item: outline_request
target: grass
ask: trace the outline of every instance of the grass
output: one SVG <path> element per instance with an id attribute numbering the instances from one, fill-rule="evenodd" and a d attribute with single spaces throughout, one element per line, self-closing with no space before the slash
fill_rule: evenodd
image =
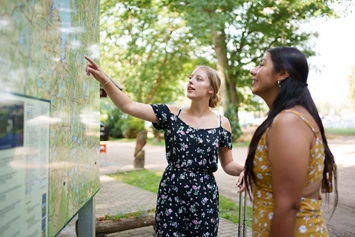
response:
<path id="1" fill-rule="evenodd" d="M 98 221 L 112 220 L 113 221 L 129 218 L 139 218 L 147 216 L 150 213 L 154 213 L 155 211 L 155 207 L 154 209 L 144 210 L 140 210 L 135 212 L 129 213 L 118 213 L 115 215 L 106 215 L 102 217 L 100 217 L 99 216 Z"/>
<path id="2" fill-rule="evenodd" d="M 145 169 L 143 170 L 139 170 L 124 172 L 120 172 L 112 174 L 110 176 L 120 181 L 143 189 L 154 193 L 158 193 L 158 188 L 163 171 L 150 171 Z M 239 208 L 237 204 L 232 200 L 222 195 L 219 195 L 219 213 L 220 217 L 227 219 L 234 223 L 238 223 L 239 219 L 238 218 Z M 247 226 L 251 227 L 252 208 L 249 205 L 247 208 L 247 216 L 249 217 L 247 221 Z"/>
<path id="3" fill-rule="evenodd" d="M 336 138 L 340 136 L 355 136 L 355 128 L 325 128 L 325 132 L 327 136 L 329 139 Z M 257 127 L 250 127 L 246 129 L 242 128 L 243 133 L 237 142 L 233 142 L 233 147 L 248 147 L 250 143 L 252 136 L 253 135 L 256 128 Z M 148 138 L 147 139 L 147 144 L 152 145 L 161 146 L 165 146 L 165 142 L 163 136 L 159 142 L 154 141 L 154 138 L 150 137 Z M 110 137 L 109 141 L 130 142 L 136 142 L 135 138 L 130 139 L 126 138 L 114 138 Z"/>
<path id="4" fill-rule="evenodd" d="M 161 141 L 157 142 L 154 141 L 154 138 L 147 138 L 147 144 L 152 145 L 160 146 L 164 146 L 165 144 L 164 138 L 161 139 Z M 135 138 L 114 138 L 110 137 L 110 141 L 127 142 L 134 142 L 135 144 L 136 140 Z"/>
<path id="5" fill-rule="evenodd" d="M 249 147 L 250 141 L 251 140 L 245 140 L 243 141 L 235 142 L 233 143 L 233 147 Z"/>
<path id="6" fill-rule="evenodd" d="M 327 136 L 355 136 L 355 128 L 325 128 L 325 132 Z"/>
<path id="7" fill-rule="evenodd" d="M 156 193 L 158 192 L 158 188 L 160 181 L 161 177 L 163 173 L 162 171 L 151 171 L 144 169 L 143 170 L 139 170 L 123 172 L 120 172 L 112 174 L 110 176 L 122 182 L 138 187 L 151 192 Z"/>
<path id="8" fill-rule="evenodd" d="M 222 195 L 219 195 L 219 213 L 220 217 L 224 218 L 234 223 L 239 223 L 239 207 L 233 200 Z M 252 227 L 252 221 L 251 223 L 252 217 L 252 208 L 251 206 L 247 206 L 247 221 L 246 223 L 248 227 Z"/>
<path id="9" fill-rule="evenodd" d="M 160 142 L 158 142 L 154 141 L 154 138 L 147 138 L 147 144 L 151 145 L 160 146 L 164 146 L 165 144 L 165 142 L 163 138 L 162 138 Z M 246 141 L 239 142 L 235 142 L 233 143 L 233 147 L 248 147 L 250 142 L 250 140 L 244 140 Z M 133 139 L 125 138 L 118 138 L 120 139 L 112 138 L 110 136 L 110 141 L 127 142 L 136 142 L 136 139 L 132 138 Z"/>

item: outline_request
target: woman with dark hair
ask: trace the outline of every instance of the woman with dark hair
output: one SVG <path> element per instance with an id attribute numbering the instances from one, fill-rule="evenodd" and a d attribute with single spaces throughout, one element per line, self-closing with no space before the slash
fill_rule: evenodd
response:
<path id="1" fill-rule="evenodd" d="M 239 176 L 244 167 L 233 160 L 231 127 L 228 118 L 215 114 L 210 108 L 216 107 L 220 101 L 219 93 L 221 82 L 218 72 L 207 66 L 197 66 L 188 79 L 186 88 L 187 96 L 191 101 L 190 106 L 184 108 L 163 104 L 147 104 L 134 102 L 114 85 L 112 80 L 102 72 L 98 64 L 89 58 L 85 57 L 89 62 L 86 71 L 88 75 L 92 75 L 102 86 L 115 104 L 122 112 L 153 123 L 154 127 L 164 130 L 166 154 L 168 165 L 165 170 L 159 186 L 156 209 L 156 236 L 189 236 L 197 237 L 207 236 L 212 237 L 217 236 L 219 219 L 218 214 L 219 197 L 217 184 L 213 173 L 218 170 L 218 157 L 224 171 L 228 174 L 234 176 Z"/>
<path id="2" fill-rule="evenodd" d="M 336 163 L 327 143 L 322 122 L 307 86 L 308 64 L 304 54 L 297 49 L 290 47 L 279 47 L 267 50 L 259 65 L 251 70 L 252 80 L 252 93 L 261 97 L 266 103 L 270 110 L 266 119 L 256 130 L 251 141 L 245 166 L 244 181 L 248 192 L 253 194 L 253 236 L 278 236 L 282 237 L 301 236 L 329 236 L 321 209 L 321 198 L 320 191 L 327 193 L 332 192 L 334 176 L 335 194 L 334 212 L 338 199 Z"/>

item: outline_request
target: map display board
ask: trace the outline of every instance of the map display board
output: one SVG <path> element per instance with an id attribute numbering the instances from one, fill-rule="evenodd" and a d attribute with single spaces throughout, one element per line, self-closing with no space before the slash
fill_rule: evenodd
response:
<path id="1" fill-rule="evenodd" d="M 48 183 L 49 139 L 49 102 L 34 99 L 0 92 L 0 118 L 1 118 L 0 131 L 0 236 L 48 236 L 47 228 L 48 222 Z"/>
<path id="2" fill-rule="evenodd" d="M 48 166 L 49 170 L 48 189 L 48 194 L 45 198 L 48 203 L 48 236 L 55 236 L 99 190 L 99 115 L 100 105 L 99 84 L 91 78 L 85 75 L 86 62 L 83 55 L 87 55 L 99 62 L 99 0 L 1 0 L 0 15 L 0 91 L 15 94 L 22 98 L 28 97 L 49 102 L 49 116 L 46 120 L 49 124 L 49 137 L 47 143 L 49 147 L 49 157 Z M 0 104 L 5 103 L 4 97 L 0 97 Z M 12 199 L 12 194 L 7 194 L 6 198 Z M 16 154 L 19 147 L 12 148 Z M 0 124 L 6 121 L 1 118 Z"/>

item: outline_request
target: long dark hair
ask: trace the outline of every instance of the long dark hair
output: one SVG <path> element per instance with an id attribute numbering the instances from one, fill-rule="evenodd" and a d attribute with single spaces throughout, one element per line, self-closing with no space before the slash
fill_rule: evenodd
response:
<path id="1" fill-rule="evenodd" d="M 245 182 L 250 198 L 256 176 L 253 170 L 253 165 L 255 154 L 259 141 L 266 130 L 272 123 L 275 117 L 282 111 L 298 105 L 303 107 L 311 114 L 318 126 L 321 134 L 325 150 L 325 155 L 322 185 L 322 192 L 328 193 L 332 191 L 332 178 L 334 178 L 335 195 L 334 206 L 332 214 L 334 213 L 338 201 L 337 178 L 337 169 L 332 152 L 330 151 L 324 131 L 324 128 L 316 107 L 307 86 L 308 68 L 307 60 L 302 52 L 295 48 L 291 47 L 278 47 L 267 50 L 271 57 L 275 72 L 288 72 L 289 77 L 283 80 L 278 94 L 269 111 L 266 119 L 256 130 L 249 146 L 249 150 L 245 165 Z"/>

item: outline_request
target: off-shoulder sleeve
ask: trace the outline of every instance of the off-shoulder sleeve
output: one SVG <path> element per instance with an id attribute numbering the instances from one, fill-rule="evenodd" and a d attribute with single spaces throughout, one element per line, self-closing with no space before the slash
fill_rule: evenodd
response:
<path id="1" fill-rule="evenodd" d="M 151 106 L 155 114 L 159 121 L 159 123 L 152 123 L 153 125 L 156 129 L 166 129 L 168 124 L 168 117 L 170 113 L 170 111 L 168 107 L 164 104 L 151 104 Z"/>
<path id="2" fill-rule="evenodd" d="M 220 142 L 219 146 L 222 147 L 229 147 L 227 148 L 232 149 L 232 134 L 228 131 L 224 129 L 223 130 L 220 135 Z"/>

